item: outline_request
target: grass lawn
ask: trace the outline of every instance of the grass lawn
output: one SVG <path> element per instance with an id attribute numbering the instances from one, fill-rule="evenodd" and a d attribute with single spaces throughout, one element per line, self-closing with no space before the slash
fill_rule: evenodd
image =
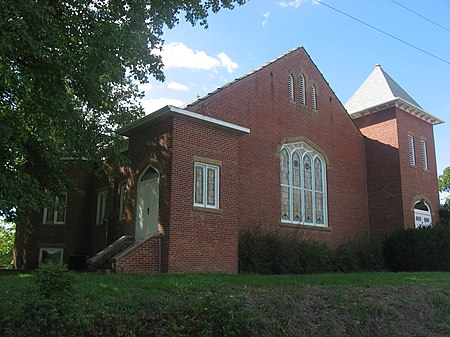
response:
<path id="1" fill-rule="evenodd" d="M 33 274 L 0 273 L 0 335 L 11 336 L 119 336 L 450 336 L 450 273 L 379 273 L 291 275 L 262 276 L 258 275 L 125 275 L 73 274 L 71 293 L 48 299 L 39 298 Z"/>

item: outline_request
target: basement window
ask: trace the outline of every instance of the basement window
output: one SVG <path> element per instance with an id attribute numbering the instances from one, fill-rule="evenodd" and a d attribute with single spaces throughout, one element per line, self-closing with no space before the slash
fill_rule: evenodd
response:
<path id="1" fill-rule="evenodd" d="M 41 247 L 39 250 L 39 265 L 47 263 L 60 264 L 63 262 L 63 252 L 64 252 L 63 248 Z"/>

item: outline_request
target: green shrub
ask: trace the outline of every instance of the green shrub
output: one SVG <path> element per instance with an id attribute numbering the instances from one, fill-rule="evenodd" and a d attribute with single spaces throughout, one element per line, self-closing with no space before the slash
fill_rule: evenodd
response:
<path id="1" fill-rule="evenodd" d="M 45 298 L 49 299 L 69 294 L 73 289 L 73 283 L 74 279 L 72 273 L 67 268 L 67 266 L 61 264 L 47 263 L 40 266 L 33 274 L 34 280 L 38 288 L 38 292 Z"/>
<path id="2" fill-rule="evenodd" d="M 416 229 L 409 229 L 398 231 L 387 237 L 383 243 L 383 252 L 385 264 L 388 269 L 392 271 L 450 271 L 450 224 L 443 222 L 430 227 L 423 227 Z"/>
<path id="3" fill-rule="evenodd" d="M 367 271 L 377 271 L 383 269 L 383 257 L 381 245 L 377 245 L 371 242 L 367 233 L 360 233 L 351 238 L 345 243 L 337 247 L 334 253 L 332 264 L 333 271 L 344 272 Z"/>
<path id="4" fill-rule="evenodd" d="M 279 235 L 275 232 L 261 230 L 258 226 L 250 230 L 241 233 L 239 241 L 239 269 L 241 272 L 265 274 L 309 273 L 329 271 L 330 263 L 331 250 L 325 245 L 315 241 L 307 240 L 296 235 L 288 237 Z"/>

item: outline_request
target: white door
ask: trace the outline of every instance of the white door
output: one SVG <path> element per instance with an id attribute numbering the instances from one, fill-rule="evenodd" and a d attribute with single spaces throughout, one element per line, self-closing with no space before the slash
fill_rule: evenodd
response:
<path id="1" fill-rule="evenodd" d="M 138 240 L 148 235 L 152 235 L 158 233 L 158 221 L 159 199 L 159 174 L 152 168 L 150 168 L 140 177 L 137 192 L 137 210 L 135 234 L 135 239 Z"/>

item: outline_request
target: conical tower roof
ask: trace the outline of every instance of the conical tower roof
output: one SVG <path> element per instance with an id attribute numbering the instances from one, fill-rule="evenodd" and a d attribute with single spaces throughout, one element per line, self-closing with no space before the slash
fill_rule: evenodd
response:
<path id="1" fill-rule="evenodd" d="M 396 106 L 434 125 L 442 123 L 442 121 L 424 111 L 422 107 L 399 85 L 385 72 L 378 63 L 375 68 L 369 76 L 345 105 L 345 107 L 350 115 L 354 118 L 381 110 L 391 106 Z"/>

